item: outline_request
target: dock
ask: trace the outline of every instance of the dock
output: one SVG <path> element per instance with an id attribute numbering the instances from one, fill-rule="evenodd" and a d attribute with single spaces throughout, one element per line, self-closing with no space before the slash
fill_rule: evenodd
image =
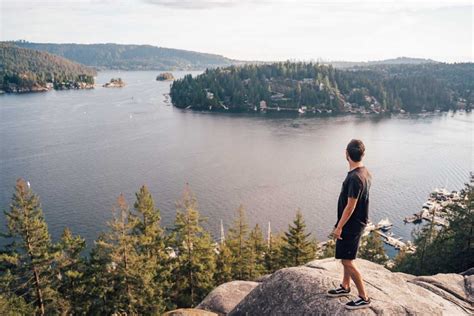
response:
<path id="1" fill-rule="evenodd" d="M 373 230 L 382 237 L 383 237 L 383 241 L 387 244 L 393 247 L 398 250 L 407 247 L 407 245 L 399 239 L 388 235 L 379 230 Z"/>

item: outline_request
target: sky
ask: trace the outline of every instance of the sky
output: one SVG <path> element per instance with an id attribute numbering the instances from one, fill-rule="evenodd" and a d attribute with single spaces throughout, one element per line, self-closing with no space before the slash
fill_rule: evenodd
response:
<path id="1" fill-rule="evenodd" d="M 0 0 L 0 40 L 16 40 L 21 39 L 34 42 L 69 43 L 106 43 L 145 44 L 219 54 L 233 59 L 270 61 L 279 60 L 295 60 L 358 61 L 379 60 L 404 56 L 433 59 L 448 62 L 474 61 L 473 52 L 473 29 L 474 1 L 468 0 L 312 0 L 107 0 Z"/>

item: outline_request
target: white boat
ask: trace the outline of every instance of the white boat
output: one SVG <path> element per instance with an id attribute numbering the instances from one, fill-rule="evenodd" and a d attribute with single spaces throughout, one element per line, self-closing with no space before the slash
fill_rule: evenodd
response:
<path id="1" fill-rule="evenodd" d="M 434 203 L 430 201 L 428 201 L 424 203 L 422 207 L 422 209 L 431 210 L 434 208 Z"/>
<path id="2" fill-rule="evenodd" d="M 375 224 L 372 223 L 369 219 L 363 233 L 363 236 L 365 236 L 369 235 L 372 231 L 376 230 L 376 228 Z"/>
<path id="3" fill-rule="evenodd" d="M 376 227 L 381 230 L 384 231 L 386 231 L 390 229 L 393 225 L 389 220 L 390 219 L 386 218 L 379 221 Z"/>

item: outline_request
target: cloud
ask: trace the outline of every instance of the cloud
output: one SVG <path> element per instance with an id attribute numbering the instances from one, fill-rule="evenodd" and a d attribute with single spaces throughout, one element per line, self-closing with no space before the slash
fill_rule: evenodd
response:
<path id="1" fill-rule="evenodd" d="M 380 8 L 385 7 L 388 9 L 436 9 L 447 7 L 472 6 L 472 0 L 141 0 L 142 2 L 154 5 L 178 9 L 199 9 L 226 8 L 239 6 L 247 4 L 258 5 L 269 5 L 267 6 L 283 5 L 295 7 L 310 7 L 327 6 L 343 8 L 344 6 L 353 7 L 376 7 Z"/>
<path id="2" fill-rule="evenodd" d="M 231 7 L 239 5 L 243 3 L 254 2 L 258 1 L 236 0 L 142 0 L 145 2 L 151 4 L 158 5 L 166 7 L 182 9 L 205 9 L 214 8 Z"/>

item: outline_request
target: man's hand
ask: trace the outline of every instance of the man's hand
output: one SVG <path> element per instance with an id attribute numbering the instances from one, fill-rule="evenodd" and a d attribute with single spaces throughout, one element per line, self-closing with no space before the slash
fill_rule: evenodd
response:
<path id="1" fill-rule="evenodd" d="M 342 240 L 341 236 L 342 232 L 342 228 L 336 227 L 333 232 L 332 234 L 334 239 L 337 239 Z"/>

